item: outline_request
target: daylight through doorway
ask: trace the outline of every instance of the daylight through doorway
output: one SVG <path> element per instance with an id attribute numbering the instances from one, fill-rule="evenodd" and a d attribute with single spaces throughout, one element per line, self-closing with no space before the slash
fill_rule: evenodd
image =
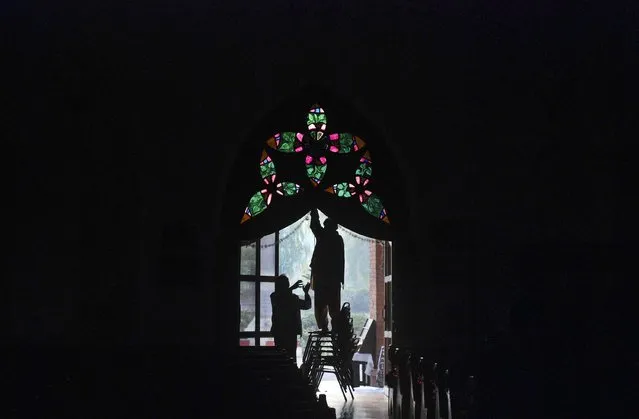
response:
<path id="1" fill-rule="evenodd" d="M 239 333 L 239 345 L 244 346 L 271 346 L 275 344 L 270 332 L 272 310 L 269 296 L 274 290 L 275 276 L 286 273 L 292 284 L 300 279 L 305 283 L 310 280 L 310 262 L 316 239 L 310 229 L 310 215 L 308 214 L 287 227 L 255 240 L 241 243 L 239 267 L 240 316 Z M 384 359 L 386 350 L 381 349 L 390 343 L 390 317 L 391 311 L 390 302 L 391 258 L 391 243 L 366 237 L 340 226 L 338 232 L 344 238 L 345 256 L 345 276 L 344 287 L 341 291 L 341 303 L 350 302 L 354 333 L 360 337 L 364 331 L 367 337 L 358 343 L 370 361 L 363 370 L 368 373 L 368 382 L 375 383 L 383 379 L 383 372 L 378 369 L 386 364 Z M 298 342 L 297 352 L 299 366 L 309 333 L 317 328 L 313 310 L 302 310 L 302 335 Z M 320 211 L 320 223 L 326 219 L 326 215 Z M 296 294 L 302 298 L 302 290 L 295 290 Z M 314 298 L 312 289 L 309 294 Z"/>

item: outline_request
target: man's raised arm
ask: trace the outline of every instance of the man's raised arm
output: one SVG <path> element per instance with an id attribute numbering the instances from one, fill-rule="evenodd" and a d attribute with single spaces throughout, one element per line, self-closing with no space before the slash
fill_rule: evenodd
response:
<path id="1" fill-rule="evenodd" d="M 318 210 L 315 208 L 310 211 L 311 217 L 310 228 L 314 235 L 317 237 L 321 234 L 322 230 L 322 228 L 320 224 Z"/>

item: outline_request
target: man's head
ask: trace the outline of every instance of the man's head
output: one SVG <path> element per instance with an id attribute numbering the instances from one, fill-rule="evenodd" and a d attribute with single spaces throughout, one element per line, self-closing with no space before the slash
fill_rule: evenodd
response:
<path id="1" fill-rule="evenodd" d="M 327 218 L 324 222 L 324 226 L 327 230 L 332 231 L 336 231 L 338 226 L 336 222 L 333 220 L 329 218 Z"/>
<path id="2" fill-rule="evenodd" d="M 275 292 L 283 292 L 289 289 L 289 278 L 285 275 L 279 275 L 275 280 Z"/>

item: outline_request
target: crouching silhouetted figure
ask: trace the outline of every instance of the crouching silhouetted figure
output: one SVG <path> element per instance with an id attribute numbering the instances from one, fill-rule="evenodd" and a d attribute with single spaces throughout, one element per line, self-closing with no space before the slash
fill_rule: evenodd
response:
<path id="1" fill-rule="evenodd" d="M 279 275 L 275 281 L 275 291 L 270 295 L 272 307 L 272 323 L 271 332 L 274 334 L 275 346 L 286 351 L 289 356 L 296 360 L 297 336 L 302 334 L 301 325 L 301 310 L 306 310 L 311 308 L 311 299 L 308 293 L 310 286 L 310 282 L 303 287 L 304 295 L 304 300 L 300 299 L 297 295 L 293 294 L 293 290 L 302 286 L 301 280 L 289 287 L 289 278 L 285 275 Z"/>

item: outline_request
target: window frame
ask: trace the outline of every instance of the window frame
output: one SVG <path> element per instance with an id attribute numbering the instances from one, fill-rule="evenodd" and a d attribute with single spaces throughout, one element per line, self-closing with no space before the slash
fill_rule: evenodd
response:
<path id="1" fill-rule="evenodd" d="M 255 257 L 255 275 L 245 275 L 241 274 L 241 269 L 238 269 L 238 287 L 241 282 L 250 282 L 255 284 L 255 293 L 254 297 L 255 305 L 255 331 L 240 331 L 238 326 L 238 340 L 254 338 L 255 346 L 260 346 L 261 338 L 273 338 L 273 333 L 269 331 L 264 331 L 260 330 L 261 318 L 261 284 L 266 283 L 275 283 L 275 279 L 279 274 L 279 239 L 280 231 L 278 230 L 263 237 L 265 237 L 271 234 L 275 234 L 274 241 L 274 246 L 275 250 L 274 255 L 274 276 L 261 275 L 261 269 L 262 237 L 252 241 L 244 242 L 239 243 L 240 250 L 236 267 L 241 268 L 242 256 L 241 247 L 249 244 L 255 244 L 256 248 Z"/>

